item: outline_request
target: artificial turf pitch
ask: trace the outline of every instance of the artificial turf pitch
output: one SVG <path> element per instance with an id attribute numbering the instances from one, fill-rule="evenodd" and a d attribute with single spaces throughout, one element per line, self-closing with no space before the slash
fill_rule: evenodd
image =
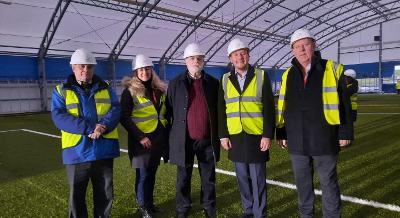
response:
<path id="1" fill-rule="evenodd" d="M 27 129 L 59 136 L 59 131 L 53 126 L 49 113 L 44 114 L 16 115 L 0 116 L 0 217 L 66 217 L 68 208 L 68 188 L 64 166 L 62 165 L 60 139 L 19 130 Z M 393 206 L 396 211 L 400 206 L 400 96 L 392 95 L 359 95 L 359 115 L 355 127 L 356 140 L 351 147 L 341 151 L 338 168 L 339 179 L 342 195 L 363 199 Z M 127 154 L 121 152 L 121 157 L 114 160 L 114 190 L 115 198 L 111 217 L 139 217 L 134 195 L 134 171 L 130 168 Z M 157 173 L 155 196 L 156 203 L 163 211 L 155 217 L 175 217 L 175 180 L 176 170 L 174 165 L 162 163 Z M 217 173 L 217 209 L 218 217 L 239 217 L 242 212 L 240 205 L 240 198 L 235 177 Z M 269 217 L 297 217 L 297 196 L 295 190 L 273 185 L 268 185 L 267 203 Z M 280 148 L 274 143 L 270 153 L 271 160 L 267 164 L 267 177 L 271 180 L 293 184 L 294 180 L 287 151 Z M 342 217 L 400 217 L 400 212 L 342 200 Z M 204 217 L 199 202 L 200 183 L 197 169 L 193 169 L 192 192 L 193 206 L 189 217 Z M 217 163 L 217 168 L 233 172 L 232 164 L 227 158 L 226 152 L 222 152 L 221 161 Z M 127 140 L 125 131 L 120 127 L 120 140 L 121 148 L 126 148 Z M 322 217 L 321 208 L 321 195 L 316 196 L 316 217 Z M 93 216 L 92 211 L 91 188 L 89 187 L 87 197 L 90 216 Z M 320 189 L 317 176 L 315 174 L 316 189 Z"/>

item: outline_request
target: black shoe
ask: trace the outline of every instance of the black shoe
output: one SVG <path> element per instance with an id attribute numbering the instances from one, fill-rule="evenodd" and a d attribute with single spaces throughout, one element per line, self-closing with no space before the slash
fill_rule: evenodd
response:
<path id="1" fill-rule="evenodd" d="M 253 218 L 253 215 L 251 214 L 247 214 L 245 213 L 241 215 L 240 218 Z"/>
<path id="2" fill-rule="evenodd" d="M 139 210 L 142 216 L 142 218 L 153 218 L 152 213 L 145 207 L 139 207 Z"/>
<path id="3" fill-rule="evenodd" d="M 207 210 L 203 209 L 205 217 L 208 218 L 216 218 L 216 214 L 215 210 Z"/>
<path id="4" fill-rule="evenodd" d="M 149 210 L 150 211 L 153 213 L 158 213 L 163 211 L 158 207 L 154 205 L 151 205 L 147 207 Z"/>

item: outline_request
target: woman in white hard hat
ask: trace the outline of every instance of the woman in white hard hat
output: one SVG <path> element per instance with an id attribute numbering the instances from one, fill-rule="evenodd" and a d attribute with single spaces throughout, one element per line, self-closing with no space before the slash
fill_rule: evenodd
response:
<path id="1" fill-rule="evenodd" d="M 135 186 L 136 198 L 140 207 L 139 210 L 143 218 L 150 218 L 152 215 L 160 210 L 154 206 L 153 193 L 157 168 L 160 163 L 160 158 L 163 157 L 166 162 L 168 158 L 167 155 L 168 150 L 166 125 L 167 121 L 164 116 L 166 111 L 165 104 L 165 94 L 167 86 L 157 75 L 153 69 L 153 65 L 150 59 L 143 55 L 137 55 L 135 59 L 132 63 L 133 69 L 133 73 L 132 77 L 125 77 L 122 82 L 125 87 L 121 96 L 121 106 L 122 110 L 121 123 L 128 132 L 128 152 L 132 167 L 136 169 L 136 177 Z"/>

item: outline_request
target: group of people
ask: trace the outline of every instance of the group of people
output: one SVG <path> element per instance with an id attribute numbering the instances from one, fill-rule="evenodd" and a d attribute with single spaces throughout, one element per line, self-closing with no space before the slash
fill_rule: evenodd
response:
<path id="1" fill-rule="evenodd" d="M 176 214 L 178 218 L 188 217 L 192 205 L 191 192 L 193 165 L 196 156 L 201 182 L 200 203 L 206 217 L 216 217 L 216 183 L 215 168 L 220 156 L 220 147 L 226 150 L 235 170 L 243 212 L 242 217 L 267 217 L 266 163 L 269 159 L 269 150 L 275 135 L 279 145 L 289 151 L 298 192 L 299 217 L 314 217 L 314 196 L 313 173 L 315 168 L 320 178 L 324 217 L 341 217 L 340 194 L 336 170 L 340 148 L 350 145 L 353 135 L 353 118 L 350 98 L 342 65 L 321 58 L 317 51 L 316 40 L 307 29 L 298 29 L 291 36 L 290 47 L 294 56 L 291 66 L 284 72 L 276 107 L 270 80 L 267 73 L 249 63 L 250 53 L 248 45 L 239 39 L 233 39 L 228 46 L 227 55 L 233 67 L 218 80 L 204 71 L 204 59 L 205 55 L 198 44 L 192 42 L 184 49 L 185 71 L 169 82 L 168 87 L 157 75 L 149 58 L 144 55 L 137 55 L 132 64 L 132 75 L 123 78 L 124 88 L 120 103 L 109 84 L 94 74 L 96 62 L 93 54 L 84 49 L 78 49 L 72 54 L 70 63 L 73 71 L 65 83 L 57 86 L 53 92 L 51 114 L 56 127 L 62 131 L 62 153 L 70 188 L 69 217 L 88 217 L 85 198 L 88 181 L 93 183 L 94 217 L 110 217 L 113 198 L 113 159 L 119 156 L 118 133 L 116 129 L 119 121 L 128 133 L 128 150 L 131 166 L 136 170 L 135 191 L 140 213 L 143 218 L 151 218 L 161 210 L 154 203 L 153 193 L 157 169 L 161 159 L 177 165 L 176 184 Z"/>

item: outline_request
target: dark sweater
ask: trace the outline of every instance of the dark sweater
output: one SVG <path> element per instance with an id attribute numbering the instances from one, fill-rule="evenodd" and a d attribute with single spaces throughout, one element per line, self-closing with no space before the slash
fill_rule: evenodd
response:
<path id="1" fill-rule="evenodd" d="M 207 108 L 207 103 L 204 94 L 202 86 L 202 79 L 196 79 L 192 80 L 191 84 L 188 90 L 188 108 L 187 119 L 188 131 L 190 138 L 195 140 L 206 139 L 210 137 L 209 125 L 209 116 Z"/>

